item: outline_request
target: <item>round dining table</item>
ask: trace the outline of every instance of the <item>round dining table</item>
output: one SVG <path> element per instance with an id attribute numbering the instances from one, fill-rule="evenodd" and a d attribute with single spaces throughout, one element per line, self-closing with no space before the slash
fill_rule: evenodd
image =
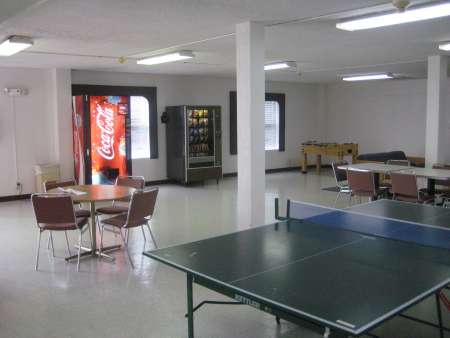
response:
<path id="1" fill-rule="evenodd" d="M 83 251 L 82 256 L 86 256 L 90 255 L 99 257 L 100 253 L 97 248 L 96 223 L 96 202 L 108 202 L 129 198 L 136 189 L 130 187 L 114 185 L 75 185 L 62 188 L 56 188 L 49 191 L 51 193 L 66 193 L 70 194 L 74 202 L 90 204 L 90 221 L 92 241 L 91 247 L 81 247 L 82 251 Z M 113 258 L 106 254 L 108 252 L 119 249 L 121 245 L 112 245 L 114 246 L 103 247 L 101 255 L 102 257 Z M 77 258 L 77 254 L 66 258 L 67 261 L 72 259 Z"/>

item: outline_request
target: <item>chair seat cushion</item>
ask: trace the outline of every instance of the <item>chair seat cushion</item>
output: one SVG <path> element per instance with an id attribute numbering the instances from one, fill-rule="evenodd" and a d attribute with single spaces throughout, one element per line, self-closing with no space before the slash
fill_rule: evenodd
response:
<path id="1" fill-rule="evenodd" d="M 122 214 L 117 216 L 116 216 L 103 220 L 102 219 L 102 223 L 116 227 L 124 227 L 126 223 L 127 219 L 127 215 L 126 214 Z M 133 227 L 140 226 L 147 223 L 147 219 L 143 218 L 143 219 L 133 223 L 134 224 L 129 224 L 128 223 L 127 228 Z"/>
<path id="2" fill-rule="evenodd" d="M 128 211 L 128 207 L 116 205 L 111 205 L 113 206 L 101 207 L 96 209 L 97 212 L 101 214 L 104 214 L 113 215 L 125 213 Z"/>
<path id="3" fill-rule="evenodd" d="M 42 230 L 62 231 L 69 230 L 74 230 L 83 228 L 87 223 L 88 225 L 88 218 L 82 218 L 80 217 L 76 219 L 76 224 L 72 223 L 43 223 L 39 225 Z"/>
<path id="4" fill-rule="evenodd" d="M 86 218 L 91 216 L 91 214 L 89 210 L 81 209 L 75 209 L 75 215 L 78 219 L 79 217 L 83 218 Z"/>

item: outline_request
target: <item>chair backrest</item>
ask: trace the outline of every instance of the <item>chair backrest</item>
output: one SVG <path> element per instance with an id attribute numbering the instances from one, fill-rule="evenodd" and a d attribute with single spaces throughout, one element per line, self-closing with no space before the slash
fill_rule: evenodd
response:
<path id="1" fill-rule="evenodd" d="M 374 197 L 377 195 L 375 184 L 374 173 L 369 171 L 359 170 L 347 170 L 347 176 L 350 190 L 351 190 L 353 195 L 361 196 Z"/>
<path id="2" fill-rule="evenodd" d="M 386 163 L 386 164 L 391 165 L 408 166 L 411 166 L 411 164 L 409 160 L 388 160 Z"/>
<path id="3" fill-rule="evenodd" d="M 434 163 L 436 164 L 433 164 L 432 168 L 435 169 L 444 169 L 449 170 L 450 168 L 450 164 Z"/>
<path id="4" fill-rule="evenodd" d="M 37 224 L 61 224 L 63 223 L 76 224 L 76 218 L 73 205 L 72 196 L 65 194 L 51 194 L 44 193 L 40 194 L 32 194 L 31 199 L 36 218 Z"/>
<path id="5" fill-rule="evenodd" d="M 127 219 L 125 227 L 130 227 L 135 226 L 142 225 L 142 221 L 149 218 L 153 215 L 155 207 L 157 197 L 159 189 L 155 188 L 147 191 L 138 190 L 133 193 L 130 203 L 128 211 Z"/>
<path id="6" fill-rule="evenodd" d="M 72 180 L 56 181 L 45 181 L 43 184 L 44 191 L 47 192 L 52 189 L 54 189 L 60 187 L 64 187 L 76 185 L 76 184 L 75 180 L 71 179 Z"/>
<path id="7" fill-rule="evenodd" d="M 390 175 L 391 175 L 392 193 L 394 194 L 394 198 L 399 200 L 411 202 L 419 202 L 419 196 L 416 176 L 413 174 L 407 174 L 403 173 L 391 172 Z"/>
<path id="8" fill-rule="evenodd" d="M 343 169 L 339 169 L 338 167 L 342 165 L 346 165 L 349 163 L 345 161 L 340 161 L 338 162 L 332 162 L 332 167 L 335 178 L 337 184 L 340 185 L 341 182 L 347 181 L 347 170 Z"/>
<path id="9" fill-rule="evenodd" d="M 432 168 L 435 169 L 439 169 L 450 170 L 450 164 L 441 164 L 435 163 L 437 164 L 433 164 Z M 450 181 L 446 180 L 435 180 L 435 184 L 438 185 L 448 187 L 450 187 Z"/>
<path id="10" fill-rule="evenodd" d="M 116 185 L 129 187 L 141 190 L 145 187 L 145 181 L 144 177 L 140 176 L 118 176 L 115 183 Z"/>

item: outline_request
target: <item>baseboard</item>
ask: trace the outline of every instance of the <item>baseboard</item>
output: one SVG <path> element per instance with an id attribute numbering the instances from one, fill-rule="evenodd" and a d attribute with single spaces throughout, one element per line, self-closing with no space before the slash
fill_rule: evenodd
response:
<path id="1" fill-rule="evenodd" d="M 0 196 L 0 202 L 7 202 L 21 200 L 26 200 L 31 198 L 31 194 L 23 194 L 19 195 L 15 195 L 5 196 Z"/>
<path id="2" fill-rule="evenodd" d="M 264 173 L 268 174 L 293 171 L 300 171 L 302 167 L 298 166 L 293 166 L 295 167 L 287 167 L 270 169 L 266 169 Z M 145 185 L 147 186 L 151 186 L 169 184 L 171 184 L 178 183 L 174 180 L 170 179 L 167 179 L 163 180 L 146 181 Z M 225 178 L 233 177 L 237 177 L 237 172 L 231 172 L 229 173 L 224 173 L 223 176 Z M 320 167 L 325 168 L 331 168 L 331 164 L 324 164 Z M 317 167 L 313 165 L 308 165 L 308 169 Z"/>
<path id="3" fill-rule="evenodd" d="M 172 179 L 165 179 L 163 180 L 159 180 L 147 181 L 145 182 L 145 186 L 155 186 L 159 185 L 172 184 L 176 183 L 176 181 Z"/>
<path id="4" fill-rule="evenodd" d="M 265 170 L 266 174 L 276 173 L 292 171 L 299 171 L 301 168 L 298 166 L 294 166 L 296 167 L 287 167 L 281 168 L 267 169 Z"/>
<path id="5" fill-rule="evenodd" d="M 278 173 L 283 172 L 296 171 L 300 171 L 301 168 L 298 166 L 294 166 L 296 167 L 286 167 L 282 168 L 266 169 L 265 172 L 267 174 Z M 230 172 L 232 173 L 227 173 L 223 174 L 223 177 L 237 177 L 237 172 Z"/>

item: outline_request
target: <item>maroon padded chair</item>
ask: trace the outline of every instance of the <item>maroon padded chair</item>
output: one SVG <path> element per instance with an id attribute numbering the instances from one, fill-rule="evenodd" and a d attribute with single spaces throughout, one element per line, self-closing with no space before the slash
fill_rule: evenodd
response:
<path id="1" fill-rule="evenodd" d="M 89 229 L 88 222 L 88 218 L 76 217 L 72 199 L 70 195 L 64 194 L 52 194 L 44 193 L 42 194 L 33 194 L 31 198 L 32 203 L 35 214 L 37 224 L 39 231 L 38 243 L 36 257 L 35 269 L 37 272 L 38 269 L 40 246 L 42 232 L 47 231 L 65 231 L 67 244 L 70 253 L 70 246 L 67 237 L 67 231 L 79 230 L 78 252 L 77 269 L 79 271 L 82 236 L 86 229 Z"/>
<path id="2" fill-rule="evenodd" d="M 370 201 L 377 199 L 379 195 L 381 195 L 386 192 L 386 188 L 376 188 L 375 182 L 374 173 L 370 171 L 360 170 L 355 170 L 349 169 L 347 172 L 348 183 L 351 191 L 349 199 L 350 205 L 352 197 L 357 196 L 361 199 L 361 197 L 368 197 Z"/>
<path id="3" fill-rule="evenodd" d="M 114 185 L 130 187 L 135 189 L 140 190 L 144 189 L 145 185 L 145 181 L 144 177 L 140 176 L 118 176 Z M 128 211 L 128 205 L 121 205 L 120 202 L 129 204 L 130 198 L 125 198 L 118 201 L 113 201 L 113 204 L 110 206 L 97 208 L 96 210 L 99 214 L 110 215 L 115 215 L 125 213 Z"/>
<path id="4" fill-rule="evenodd" d="M 63 188 L 76 185 L 76 184 L 75 180 L 67 180 L 63 181 L 46 181 L 42 184 L 44 184 L 44 191 L 47 192 L 50 190 L 58 188 Z M 90 211 L 88 210 L 83 209 L 79 208 L 81 209 L 75 209 L 76 218 L 77 217 L 90 217 Z M 74 204 L 80 207 L 81 207 L 81 204 L 77 202 L 74 202 Z"/>
<path id="5" fill-rule="evenodd" d="M 50 190 L 59 188 L 63 188 L 76 185 L 76 184 L 75 180 L 71 179 L 72 180 L 56 181 L 47 181 L 43 182 L 43 184 L 44 192 L 48 192 Z M 78 201 L 73 203 L 79 207 L 75 209 L 75 213 L 76 217 L 86 218 L 90 217 L 90 211 L 85 209 L 82 209 L 82 205 Z M 54 255 L 54 246 L 52 233 L 50 230 L 47 244 L 47 248 L 48 248 L 52 247 L 53 257 Z M 70 250 L 69 248 L 69 256 L 71 255 Z M 66 239 L 67 241 L 67 237 L 66 235 Z"/>
<path id="6" fill-rule="evenodd" d="M 135 268 L 129 252 L 128 243 L 129 230 L 133 228 L 140 227 L 144 234 L 144 226 L 146 226 L 149 232 L 155 247 L 157 248 L 157 244 L 149 224 L 154 212 L 157 197 L 159 189 L 158 188 L 145 191 L 139 190 L 135 191 L 132 195 L 127 214 L 120 214 L 110 218 L 101 221 L 101 226 L 100 237 L 101 235 L 100 251 L 101 253 L 103 246 L 103 237 L 105 226 L 111 226 L 117 229 L 121 236 L 124 245 L 132 268 Z M 125 236 L 122 231 L 122 230 L 125 230 Z M 144 236 L 144 241 L 146 241 L 145 234 Z"/>
<path id="7" fill-rule="evenodd" d="M 414 174 L 404 173 L 391 172 L 392 189 L 393 197 L 394 199 L 407 202 L 418 203 L 428 203 L 433 201 L 433 197 L 418 189 L 416 176 Z"/>

